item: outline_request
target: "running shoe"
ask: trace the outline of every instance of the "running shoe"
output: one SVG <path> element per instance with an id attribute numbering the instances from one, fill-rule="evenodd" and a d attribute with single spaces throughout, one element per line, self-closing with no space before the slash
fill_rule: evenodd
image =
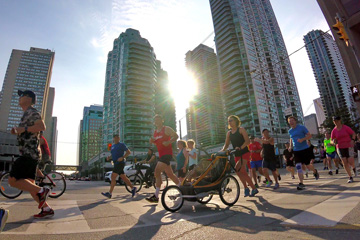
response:
<path id="1" fill-rule="evenodd" d="M 350 177 L 347 183 L 352 183 L 353 182 L 353 178 L 351 177 Z"/>
<path id="2" fill-rule="evenodd" d="M 274 188 L 274 189 L 278 189 L 279 187 L 279 183 L 275 183 Z"/>
<path id="3" fill-rule="evenodd" d="M 50 189 L 46 187 L 43 187 L 43 191 L 42 193 L 38 193 L 37 195 L 39 199 L 39 203 L 38 208 L 41 209 L 45 203 L 50 193 Z"/>
<path id="4" fill-rule="evenodd" d="M 0 208 L 0 233 L 2 232 L 6 224 L 8 218 L 9 210 L 6 210 L 2 208 Z"/>
<path id="5" fill-rule="evenodd" d="M 254 185 L 256 186 L 254 187 L 259 188 L 259 185 L 257 184 Z"/>
<path id="6" fill-rule="evenodd" d="M 106 193 L 102 192 L 101 194 L 106 197 L 110 199 L 112 196 L 113 195 L 109 192 L 104 192 Z"/>
<path id="7" fill-rule="evenodd" d="M 47 211 L 43 209 L 42 209 L 40 213 L 35 215 L 34 216 L 35 219 L 43 219 L 50 218 L 54 216 L 54 212 L 53 209 L 51 209 Z"/>
<path id="8" fill-rule="evenodd" d="M 274 183 L 271 181 L 267 183 L 266 187 L 269 187 Z"/>
<path id="9" fill-rule="evenodd" d="M 154 195 L 150 196 L 152 197 L 145 198 L 148 202 L 153 203 L 158 203 L 159 199 L 160 198 L 158 198 Z"/>
<path id="10" fill-rule="evenodd" d="M 337 175 L 339 173 L 339 169 L 337 167 L 336 172 Z"/>
<path id="11" fill-rule="evenodd" d="M 244 197 L 246 197 L 250 196 L 250 189 L 249 188 L 245 188 L 244 191 Z"/>
<path id="12" fill-rule="evenodd" d="M 314 169 L 316 170 L 316 173 L 313 174 L 316 180 L 320 179 L 319 178 L 319 174 L 317 170 L 318 169 Z"/>
<path id="13" fill-rule="evenodd" d="M 250 196 L 252 197 L 256 195 L 258 192 L 259 194 L 258 188 L 257 190 L 256 188 L 252 190 Z"/>
<path id="14" fill-rule="evenodd" d="M 292 179 L 295 179 L 295 176 L 292 176 Z"/>
<path id="15" fill-rule="evenodd" d="M 324 167 L 323 170 L 326 170 L 326 167 Z"/>
<path id="16" fill-rule="evenodd" d="M 333 172 L 331 170 L 327 173 L 330 175 L 333 175 Z"/>
<path id="17" fill-rule="evenodd" d="M 303 183 L 299 183 L 297 187 L 297 190 L 302 190 L 306 187 L 305 186 Z"/>
<path id="18" fill-rule="evenodd" d="M 306 178 L 308 178 L 308 172 L 305 173 Z"/>
<path id="19" fill-rule="evenodd" d="M 134 186 L 131 192 L 132 193 L 132 197 L 134 197 L 136 193 L 137 188 L 135 187 Z"/>
<path id="20" fill-rule="evenodd" d="M 354 176 L 355 177 L 357 177 L 357 173 L 356 168 L 353 168 Z"/>
<path id="21" fill-rule="evenodd" d="M 281 181 L 281 175 L 279 173 L 278 178 L 278 180 Z"/>

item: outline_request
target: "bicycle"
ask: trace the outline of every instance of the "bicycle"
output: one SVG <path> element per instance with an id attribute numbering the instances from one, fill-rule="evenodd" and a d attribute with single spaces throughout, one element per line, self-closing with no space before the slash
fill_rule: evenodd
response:
<path id="1" fill-rule="evenodd" d="M 65 192 L 66 188 L 66 184 L 65 177 L 60 173 L 53 171 L 48 172 L 50 173 L 45 173 L 44 169 L 40 169 L 43 174 L 44 174 L 44 178 L 36 177 L 35 183 L 39 186 L 42 187 L 47 187 L 51 189 L 51 192 L 49 196 L 51 198 L 57 198 L 59 197 Z M 10 199 L 14 199 L 18 197 L 22 194 L 23 191 L 19 189 L 12 187 L 8 182 L 8 180 L 10 176 L 10 172 L 8 171 L 0 175 L 0 193 L 5 197 Z M 45 170 L 45 165 L 44 168 Z"/>
<path id="2" fill-rule="evenodd" d="M 145 177 L 141 170 L 142 163 L 138 163 L 135 165 L 136 173 L 131 175 L 128 177 L 133 186 L 137 188 L 137 192 L 139 192 L 142 187 L 142 186 L 144 183 L 144 179 Z M 168 178 L 165 172 L 162 172 L 161 174 L 162 180 L 162 184 L 160 187 L 160 192 L 168 186 Z M 149 177 L 148 182 L 144 184 L 151 185 L 156 189 L 156 179 L 154 175 L 154 172 L 152 172 Z M 125 185 L 127 191 L 131 193 L 132 189 L 131 190 L 130 186 Z"/>

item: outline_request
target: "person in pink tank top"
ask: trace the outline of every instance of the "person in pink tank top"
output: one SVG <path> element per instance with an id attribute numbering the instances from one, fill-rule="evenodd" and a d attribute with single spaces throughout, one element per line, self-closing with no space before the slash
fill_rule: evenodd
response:
<path id="1" fill-rule="evenodd" d="M 164 121 L 161 115 L 156 115 L 154 118 L 154 123 L 156 127 L 153 136 L 150 140 L 150 144 L 156 145 L 159 155 L 159 160 L 156 166 L 155 171 L 156 185 L 156 189 L 155 194 L 150 197 L 146 198 L 146 200 L 152 203 L 158 203 L 159 198 L 160 187 L 162 183 L 161 174 L 164 170 L 168 177 L 178 186 L 180 182 L 179 179 L 175 176 L 171 167 L 170 162 L 173 158 L 172 143 L 177 141 L 178 137 L 177 133 L 170 127 L 164 125 Z"/>
<path id="2" fill-rule="evenodd" d="M 351 166 L 355 176 L 356 176 L 356 169 L 354 159 L 354 148 L 353 150 L 356 135 L 354 131 L 349 127 L 348 126 L 343 124 L 340 116 L 334 116 L 333 119 L 335 126 L 331 133 L 331 140 L 335 143 L 336 143 L 337 152 L 343 163 L 343 165 L 349 177 L 348 183 L 352 183 L 353 179 L 351 170 Z"/>

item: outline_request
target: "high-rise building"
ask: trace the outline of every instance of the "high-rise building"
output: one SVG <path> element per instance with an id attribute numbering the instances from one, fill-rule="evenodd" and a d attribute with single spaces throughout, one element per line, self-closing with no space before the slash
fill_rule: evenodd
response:
<path id="1" fill-rule="evenodd" d="M 80 138 L 79 152 L 80 156 L 79 157 L 79 164 L 86 168 L 89 159 L 101 152 L 102 140 L 103 113 L 103 107 L 100 105 L 92 105 L 89 107 L 84 107 L 83 114 L 83 118 L 80 122 L 81 126 L 80 127 L 80 133 L 79 140 Z"/>
<path id="2" fill-rule="evenodd" d="M 158 114 L 162 115 L 164 119 L 164 125 L 170 127 L 176 131 L 176 116 L 175 103 L 173 98 L 170 93 L 169 88 L 169 83 L 168 76 L 167 72 L 163 70 L 161 66 L 161 63 L 158 59 L 156 62 L 157 75 L 157 79 L 155 87 L 155 113 Z"/>
<path id="3" fill-rule="evenodd" d="M 156 57 L 153 49 L 147 39 L 141 37 L 139 31 L 132 29 L 128 29 L 120 34 L 119 38 L 114 40 L 113 50 L 109 52 L 108 56 L 105 81 L 104 104 L 103 146 L 105 147 L 107 143 L 111 143 L 114 134 L 120 134 L 120 140 L 126 143 L 133 152 L 136 149 L 144 149 L 149 146 L 149 137 L 151 136 L 153 127 L 153 118 L 155 115 L 155 89 L 157 77 L 157 70 Z"/>
<path id="4" fill-rule="evenodd" d="M 321 98 L 316 98 L 318 99 L 314 99 L 313 101 L 315 109 L 316 115 L 318 126 L 321 126 L 325 120 L 326 119 L 325 115 L 324 108 L 321 102 Z"/>
<path id="5" fill-rule="evenodd" d="M 186 116 L 185 114 L 186 121 L 187 133 L 186 138 L 189 139 L 196 139 L 196 123 L 195 125 L 196 120 L 195 111 L 193 102 L 191 102 L 190 101 L 189 106 L 186 110 Z"/>
<path id="6" fill-rule="evenodd" d="M 187 52 L 185 60 L 187 69 L 193 76 L 197 83 L 198 88 L 198 92 L 194 99 L 190 104 L 194 106 L 195 124 L 195 141 L 205 147 L 215 145 L 219 143 L 223 143 L 225 138 L 225 120 L 223 108 L 223 104 L 221 95 L 220 80 L 217 61 L 217 57 L 213 49 L 207 46 L 201 44 L 193 50 Z"/>
<path id="7" fill-rule="evenodd" d="M 326 117 L 331 117 L 335 114 L 337 109 L 344 108 L 349 111 L 349 115 L 355 120 L 355 117 L 350 109 L 354 109 L 355 105 L 350 90 L 350 82 L 342 59 L 338 48 L 331 35 L 320 30 L 313 30 L 304 36 L 304 41 L 306 45 L 306 49 L 312 66 L 319 91 L 322 104 Z"/>
<path id="8" fill-rule="evenodd" d="M 51 154 L 51 157 L 53 164 L 56 164 L 56 159 L 57 139 L 57 118 L 52 116 L 54 103 L 55 95 L 55 89 L 51 87 L 50 86 L 49 91 L 46 107 L 46 114 L 44 119 L 46 127 L 46 130 L 45 130 L 43 135 L 47 141 L 48 143 Z"/>
<path id="9" fill-rule="evenodd" d="M 0 112 L 0 130 L 7 131 L 11 130 L 12 127 L 18 125 L 23 114 L 23 112 L 19 104 L 18 90 L 31 90 L 36 94 L 37 100 L 34 107 L 41 113 L 43 119 L 45 119 L 47 101 L 55 53 L 50 50 L 31 47 L 30 51 L 16 50 L 12 50 L 8 66 L 6 71 L 1 95 Z"/>
<path id="10" fill-rule="evenodd" d="M 233 115 L 239 116 L 242 122 L 242 126 L 247 130 L 249 134 L 259 136 L 262 129 L 268 129 L 279 136 L 287 134 L 288 129 L 286 121 L 286 115 L 293 115 L 297 117 L 299 122 L 303 122 L 303 114 L 295 79 L 281 32 L 269 0 L 210 0 L 211 9 L 214 27 L 216 49 L 221 77 L 222 94 L 224 101 L 226 116 Z"/>
<path id="11" fill-rule="evenodd" d="M 304 117 L 304 124 L 308 130 L 312 135 L 317 135 L 319 134 L 319 130 L 318 127 L 316 114 L 311 114 Z"/>

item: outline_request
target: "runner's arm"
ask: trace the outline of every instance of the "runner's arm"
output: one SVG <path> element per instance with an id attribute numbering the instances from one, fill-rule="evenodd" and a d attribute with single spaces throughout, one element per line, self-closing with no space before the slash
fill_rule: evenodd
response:
<path id="1" fill-rule="evenodd" d="M 120 162 L 122 161 L 131 154 L 131 153 L 130 149 L 127 149 L 123 157 L 121 157 L 117 160 Z"/>
<path id="2" fill-rule="evenodd" d="M 249 145 L 250 144 L 250 140 L 246 131 L 244 128 L 240 128 L 239 132 L 243 135 L 245 141 L 244 144 L 239 148 L 243 149 Z"/>
<path id="3" fill-rule="evenodd" d="M 226 137 L 225 143 L 222 149 L 222 150 L 219 151 L 226 151 L 228 148 L 230 144 L 230 131 L 228 131 Z"/>
<path id="4" fill-rule="evenodd" d="M 33 133 L 37 133 L 41 131 L 44 131 L 46 128 L 44 121 L 41 119 L 35 121 L 33 126 L 31 126 L 27 127 L 27 132 Z M 16 132 L 14 133 L 12 129 L 11 133 L 14 134 L 20 134 L 24 132 L 25 132 L 25 127 L 17 127 L 15 128 Z"/>
<path id="5" fill-rule="evenodd" d="M 171 137 L 170 140 L 171 141 L 166 141 L 170 144 L 174 142 L 176 142 L 179 137 L 177 133 L 171 128 L 167 126 L 165 128 L 165 134 Z"/>

